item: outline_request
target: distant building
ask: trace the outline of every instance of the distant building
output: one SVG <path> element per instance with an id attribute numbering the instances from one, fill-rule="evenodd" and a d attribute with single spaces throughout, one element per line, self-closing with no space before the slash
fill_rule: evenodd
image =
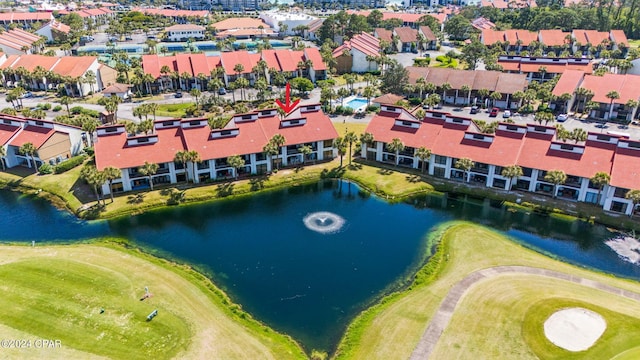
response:
<path id="1" fill-rule="evenodd" d="M 165 29 L 166 37 L 167 41 L 186 41 L 190 39 L 199 40 L 203 40 L 205 37 L 205 27 L 197 25 L 191 24 L 176 24 Z"/>
<path id="2" fill-rule="evenodd" d="M 219 0 L 219 4 L 223 10 L 231 10 L 235 11 L 248 10 L 255 10 L 261 8 L 259 7 L 267 1 L 265 0 Z"/>
<path id="3" fill-rule="evenodd" d="M 22 166 L 33 168 L 35 159 L 36 168 L 45 163 L 53 165 L 63 162 L 79 153 L 83 147 L 83 130 L 77 127 L 45 120 L 29 119 L 1 114 L 0 119 L 0 146 L 5 148 L 6 154 L 1 160 L 7 168 Z M 21 154 L 19 150 L 21 146 L 27 143 L 32 143 L 36 149 L 35 158 Z"/>
<path id="4" fill-rule="evenodd" d="M 33 34 L 17 28 L 9 30 L 0 33 L 0 49 L 8 55 L 14 55 L 29 54 L 39 52 L 44 48 L 44 44 L 39 35 Z"/>
<path id="5" fill-rule="evenodd" d="M 319 18 L 300 12 L 283 12 L 275 10 L 268 11 L 260 13 L 260 18 L 264 20 L 264 22 L 273 28 L 276 32 L 280 32 L 281 26 L 285 24 L 287 28 L 286 35 L 305 35 L 303 34 L 299 34 L 293 29 L 299 26 L 308 26 Z"/>
<path id="6" fill-rule="evenodd" d="M 54 20 L 46 24 L 36 31 L 35 33 L 41 36 L 46 37 L 48 42 L 65 41 L 70 31 L 70 26 Z"/>
<path id="7" fill-rule="evenodd" d="M 126 100 L 130 99 L 132 94 L 131 89 L 131 85 L 125 84 L 116 83 L 106 87 L 102 92 L 105 97 L 109 97 L 116 96 L 120 97 L 122 100 Z"/>
<path id="8" fill-rule="evenodd" d="M 334 4 L 336 3 L 343 8 L 360 8 L 364 7 L 369 8 L 381 8 L 385 6 L 387 0 L 301 0 L 300 3 L 307 5 L 311 5 L 318 6 L 324 8 L 333 8 Z"/>
<path id="9" fill-rule="evenodd" d="M 366 33 L 353 36 L 349 41 L 346 41 L 340 46 L 333 51 L 333 58 L 337 60 L 336 68 L 338 73 L 345 73 L 352 72 L 361 73 L 369 71 L 378 71 L 378 64 L 374 61 L 370 61 L 369 58 L 379 56 L 381 51 L 380 46 L 380 41 L 375 37 Z"/>

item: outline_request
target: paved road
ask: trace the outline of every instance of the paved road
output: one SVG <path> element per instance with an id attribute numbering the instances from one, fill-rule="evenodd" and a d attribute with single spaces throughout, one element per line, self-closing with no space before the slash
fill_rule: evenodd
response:
<path id="1" fill-rule="evenodd" d="M 528 274 L 548 277 L 567 281 L 594 289 L 604 291 L 614 295 L 640 301 L 640 294 L 608 285 L 597 281 L 556 271 L 524 266 L 499 266 L 476 271 L 470 274 L 455 285 L 451 289 L 432 318 L 431 322 L 423 334 L 417 346 L 411 355 L 410 360 L 419 360 L 428 359 L 434 350 L 441 335 L 448 325 L 460 300 L 473 285 L 480 281 L 505 274 Z"/>

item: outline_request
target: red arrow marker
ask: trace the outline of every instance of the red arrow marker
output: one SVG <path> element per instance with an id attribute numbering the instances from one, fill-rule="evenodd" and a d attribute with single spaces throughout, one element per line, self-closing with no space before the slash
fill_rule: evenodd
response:
<path id="1" fill-rule="evenodd" d="M 276 99 L 275 101 L 280 108 L 288 114 L 290 112 L 294 109 L 295 109 L 298 104 L 300 100 L 299 99 L 292 103 L 290 103 L 290 85 L 288 82 L 286 85 L 286 91 L 285 95 L 286 103 L 284 104 L 279 100 L 281 99 Z"/>

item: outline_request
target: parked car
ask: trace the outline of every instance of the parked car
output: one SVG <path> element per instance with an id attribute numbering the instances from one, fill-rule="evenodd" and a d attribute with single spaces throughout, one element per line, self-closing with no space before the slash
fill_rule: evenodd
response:
<path id="1" fill-rule="evenodd" d="M 118 38 L 114 36 L 110 36 L 108 39 L 109 41 L 114 42 L 118 41 L 119 40 Z"/>
<path id="2" fill-rule="evenodd" d="M 218 94 L 221 95 L 225 95 L 227 93 L 225 88 L 223 87 L 222 87 L 218 89 Z"/>
<path id="3" fill-rule="evenodd" d="M 175 98 L 182 98 L 183 95 L 181 91 L 177 91 L 174 95 Z"/>
<path id="4" fill-rule="evenodd" d="M 126 41 L 130 41 L 133 40 L 131 36 L 126 36 L 125 39 Z"/>
<path id="5" fill-rule="evenodd" d="M 505 110 L 502 117 L 506 119 L 506 118 L 510 118 L 511 114 L 511 111 L 509 110 Z"/>
<path id="6" fill-rule="evenodd" d="M 479 107 L 477 106 L 472 106 L 470 112 L 470 114 L 477 114 L 479 111 Z"/>
<path id="7" fill-rule="evenodd" d="M 563 122 L 567 120 L 568 119 L 568 115 L 566 114 L 559 114 L 558 116 L 557 114 L 556 121 L 561 122 Z"/>
<path id="8" fill-rule="evenodd" d="M 34 95 L 30 92 L 28 91 L 26 92 L 19 97 L 21 98 L 32 98 L 33 96 Z"/>
<path id="9" fill-rule="evenodd" d="M 497 117 L 497 116 L 499 112 L 499 108 L 495 107 L 491 109 L 489 116 L 492 117 Z"/>

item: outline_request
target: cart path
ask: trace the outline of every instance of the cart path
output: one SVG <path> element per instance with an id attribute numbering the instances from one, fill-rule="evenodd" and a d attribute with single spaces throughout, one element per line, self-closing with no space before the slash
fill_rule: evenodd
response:
<path id="1" fill-rule="evenodd" d="M 454 313 L 454 311 L 458 303 L 470 287 L 479 281 L 497 276 L 503 274 L 526 274 L 544 276 L 567 281 L 627 298 L 640 301 L 640 293 L 625 290 L 593 280 L 556 271 L 538 268 L 523 266 L 499 266 L 476 271 L 470 274 L 453 286 L 432 318 L 430 323 L 421 338 L 418 344 L 411 355 L 410 360 L 421 360 L 428 359 L 434 350 L 441 335 L 448 325 Z"/>

